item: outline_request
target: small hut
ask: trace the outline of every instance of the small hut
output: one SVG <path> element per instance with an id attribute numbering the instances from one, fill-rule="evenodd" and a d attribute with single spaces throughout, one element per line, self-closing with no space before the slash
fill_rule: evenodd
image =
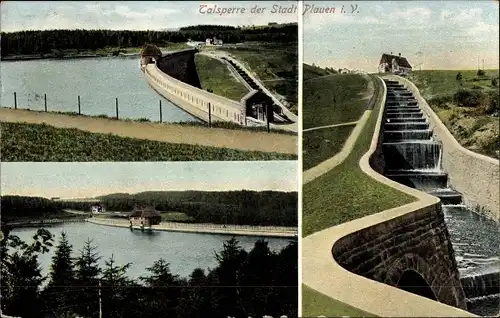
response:
<path id="1" fill-rule="evenodd" d="M 156 46 L 151 44 L 145 44 L 142 49 L 141 52 L 141 68 L 145 67 L 148 64 L 154 63 L 156 60 L 157 62 L 159 58 L 161 58 L 162 54 L 161 50 Z"/>
<path id="2" fill-rule="evenodd" d="M 129 217 L 130 222 L 130 226 L 138 225 L 143 227 L 160 224 L 161 220 L 161 216 L 160 212 L 155 209 L 154 207 L 150 207 L 142 208 L 135 207 Z"/>

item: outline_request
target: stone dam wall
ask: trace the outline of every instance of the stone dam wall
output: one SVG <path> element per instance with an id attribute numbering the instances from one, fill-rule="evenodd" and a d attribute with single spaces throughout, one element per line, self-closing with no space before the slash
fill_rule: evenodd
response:
<path id="1" fill-rule="evenodd" d="M 201 83 L 196 69 L 195 58 L 195 54 L 199 51 L 195 49 L 185 49 L 187 50 L 182 50 L 165 54 L 164 56 L 157 61 L 157 65 L 160 70 L 166 74 L 178 80 L 197 88 L 201 88 Z"/>
<path id="2" fill-rule="evenodd" d="M 206 122 L 210 121 L 229 121 L 243 126 L 247 125 L 246 114 L 246 107 L 240 102 L 236 101 L 211 93 L 200 88 L 200 82 L 195 67 L 194 56 L 198 50 L 195 49 L 187 49 L 167 54 L 159 59 L 156 63 L 148 64 L 143 68 L 147 80 L 150 86 L 154 89 L 161 95 L 192 115 Z"/>
<path id="3" fill-rule="evenodd" d="M 424 99 L 415 85 L 407 79 L 403 77 L 392 75 L 388 75 L 387 79 L 398 81 L 411 91 L 414 95 L 423 112 L 427 115 L 431 128 L 436 139 L 441 140 L 443 152 L 442 156 L 443 168 L 447 173 L 451 187 L 457 191 L 463 194 L 463 199 L 465 204 L 472 208 L 476 208 L 478 205 L 482 209 L 481 213 L 497 222 L 500 222 L 500 180 L 499 176 L 500 170 L 499 160 L 494 159 L 471 151 L 461 146 Z"/>

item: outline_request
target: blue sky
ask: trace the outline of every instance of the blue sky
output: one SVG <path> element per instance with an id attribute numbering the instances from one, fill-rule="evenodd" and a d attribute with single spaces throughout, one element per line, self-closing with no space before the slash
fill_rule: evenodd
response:
<path id="1" fill-rule="evenodd" d="M 211 190 L 215 191 L 244 189 L 259 190 L 297 191 L 297 161 L 265 161 L 219 162 L 208 162 L 94 162 L 84 163 L 80 162 L 70 163 L 1 163 L 1 195 L 11 194 L 50 197 L 75 198 L 90 197 L 117 192 L 134 193 L 153 190 Z"/>
<path id="2" fill-rule="evenodd" d="M 292 1 L 249 1 L 245 2 L 235 1 L 208 2 L 198 1 L 115 1 L 81 1 L 77 2 L 65 1 L 1 1 L 1 30 L 7 32 L 32 29 L 107 29 L 154 30 L 176 28 L 183 26 L 201 24 L 250 25 L 261 25 L 270 22 L 297 22 L 297 15 L 291 14 L 271 13 L 272 6 L 276 4 L 286 7 L 296 3 Z M 200 5 L 223 8 L 245 8 L 246 12 L 242 14 L 211 15 L 200 13 Z M 260 14 L 251 14 L 251 8 L 256 5 L 261 8 L 268 8 Z"/>
<path id="3" fill-rule="evenodd" d="M 484 60 L 485 68 L 498 68 L 499 44 L 499 8 L 498 1 L 483 1 L 361 1 L 355 2 L 305 1 L 304 4 L 320 7 L 336 7 L 336 12 L 332 14 L 322 13 L 304 13 L 304 59 L 306 63 L 339 68 L 361 69 L 367 71 L 375 71 L 383 52 L 405 55 L 414 67 L 422 63 L 422 69 L 477 69 L 477 59 Z M 351 14 L 351 4 L 357 4 L 359 13 Z M 340 9 L 343 4 L 348 13 L 340 14 Z"/>

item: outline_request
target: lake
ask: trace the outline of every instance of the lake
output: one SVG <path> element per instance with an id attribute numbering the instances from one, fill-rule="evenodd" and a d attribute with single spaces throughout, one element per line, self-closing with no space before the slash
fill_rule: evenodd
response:
<path id="1" fill-rule="evenodd" d="M 162 100 L 162 117 L 164 122 L 198 121 L 198 120 L 159 95 L 149 86 L 140 68 L 138 55 L 127 57 L 107 57 L 18 61 L 0 61 L 1 90 L 0 99 L 0 106 L 7 107 L 14 107 L 14 91 L 17 95 L 17 108 L 36 110 L 44 110 L 44 94 L 47 94 L 47 106 L 49 111 L 78 112 L 78 95 L 80 95 L 82 115 L 101 115 L 116 116 L 115 103 L 115 97 L 119 100 L 119 117 L 133 119 L 146 118 L 153 121 L 159 121 L 159 101 Z"/>
<path id="2" fill-rule="evenodd" d="M 76 223 L 66 223 L 46 228 L 55 235 L 54 246 L 49 253 L 43 254 L 39 258 L 44 274 L 48 273 L 52 256 L 62 231 L 66 232 L 68 240 L 73 246 L 73 255 L 77 256 L 88 238 L 92 240 L 102 258 L 99 262 L 103 267 L 104 261 L 113 255 L 117 265 L 122 265 L 131 262 L 132 264 L 128 271 L 128 276 L 134 278 L 147 275 L 146 268 L 151 266 L 153 262 L 163 257 L 170 265 L 171 272 L 182 277 L 188 277 L 195 268 L 214 268 L 217 264 L 214 253 L 222 250 L 224 241 L 231 239 L 230 235 L 222 235 L 156 231 L 150 233 L 138 231 L 131 231 L 127 228 L 122 228 L 99 225 L 87 222 L 78 222 Z M 32 242 L 32 237 L 38 228 L 20 228 L 12 231 L 11 234 L 16 235 L 26 242 Z M 265 238 L 271 250 L 278 251 L 287 246 L 291 239 L 282 238 Z M 240 246 L 248 252 L 252 249 L 259 237 L 241 236 L 235 238 L 240 242 Z"/>

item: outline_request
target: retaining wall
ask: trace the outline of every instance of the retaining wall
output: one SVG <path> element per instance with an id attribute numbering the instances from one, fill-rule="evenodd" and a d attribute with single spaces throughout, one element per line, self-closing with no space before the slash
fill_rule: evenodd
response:
<path id="1" fill-rule="evenodd" d="M 403 77 L 392 75 L 387 75 L 388 79 L 397 81 L 401 83 L 413 93 L 419 104 L 422 110 L 426 114 L 435 137 L 442 142 L 443 154 L 442 160 L 444 169 L 448 175 L 449 183 L 453 188 L 463 194 L 463 199 L 465 204 L 473 208 L 478 206 L 484 209 L 482 213 L 500 223 L 500 207 L 499 203 L 500 197 L 499 160 L 494 159 L 471 151 L 461 146 L 424 99 L 415 85 L 407 79 Z"/>

